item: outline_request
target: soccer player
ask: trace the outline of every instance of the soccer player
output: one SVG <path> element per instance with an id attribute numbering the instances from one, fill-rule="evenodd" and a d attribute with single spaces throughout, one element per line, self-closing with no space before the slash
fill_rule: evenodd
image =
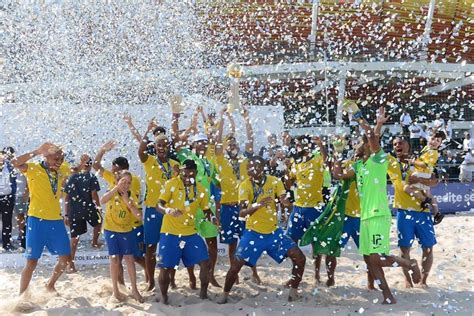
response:
<path id="1" fill-rule="evenodd" d="M 76 169 L 76 173 L 69 177 L 66 183 L 64 191 L 65 193 L 66 225 L 70 226 L 71 240 L 71 260 L 68 265 L 68 272 L 76 272 L 76 268 L 74 262 L 75 255 L 80 236 L 87 232 L 87 222 L 93 227 L 93 235 L 92 246 L 99 249 L 101 245 L 98 241 L 101 228 L 102 216 L 98 192 L 100 188 L 97 177 L 91 173 L 92 160 L 87 154 L 81 155 L 80 163 Z"/>
<path id="2" fill-rule="evenodd" d="M 372 277 L 379 285 L 383 293 L 383 304 L 395 304 L 396 300 L 393 296 L 384 275 L 383 267 L 395 266 L 399 265 L 411 270 L 413 283 L 419 283 L 421 278 L 419 268 L 416 260 L 410 260 L 389 255 L 391 216 L 387 196 L 387 174 L 389 166 L 388 158 L 381 148 L 378 136 L 362 117 L 361 112 L 356 112 L 360 125 L 365 131 L 364 141 L 356 149 L 356 154 L 363 158 L 357 161 L 352 167 L 344 172 L 336 164 L 334 170 L 335 179 L 349 179 L 356 178 L 361 204 L 360 244 L 359 251 L 363 256 Z M 381 107 L 377 116 L 377 123 L 382 125 L 388 119 L 385 115 L 385 109 Z"/>
<path id="3" fill-rule="evenodd" d="M 214 275 L 214 270 L 217 259 L 217 241 L 218 231 L 217 220 L 214 201 L 210 196 L 211 190 L 211 183 L 218 184 L 216 177 L 215 165 L 210 160 L 205 157 L 208 149 L 209 143 L 208 137 L 202 133 L 195 134 L 191 139 L 191 149 L 186 147 L 187 141 L 187 137 L 188 131 L 180 135 L 179 128 L 179 121 L 180 113 L 173 113 L 172 124 L 172 136 L 178 160 L 182 163 L 189 159 L 194 160 L 197 166 L 196 182 L 202 185 L 206 191 L 208 199 L 209 207 L 214 215 L 210 219 L 205 215 L 202 210 L 198 210 L 195 218 L 198 234 L 205 239 L 208 247 L 210 262 L 210 282 L 213 286 L 220 287 Z M 197 127 L 197 112 L 195 112 L 193 118 L 190 130 L 196 131 Z M 195 288 L 195 277 L 191 277 L 194 274 L 190 274 L 190 281 L 191 288 Z"/>
<path id="4" fill-rule="evenodd" d="M 288 224 L 287 235 L 293 239 L 296 243 L 300 240 L 304 233 L 321 214 L 324 209 L 323 192 L 322 194 L 325 163 L 327 156 L 325 147 L 319 137 L 312 137 L 321 152 L 313 155 L 313 148 L 312 139 L 308 136 L 304 135 L 296 138 L 295 146 L 296 150 L 295 161 L 289 170 L 287 177 L 286 186 L 288 190 L 296 183 L 294 208 L 289 217 Z M 326 262 L 328 277 L 326 284 L 330 286 L 334 285 L 334 273 L 336 262 L 336 258 L 332 256 L 326 256 Z M 315 272 L 315 281 L 320 283 L 320 273 L 321 255 L 317 255 L 314 262 Z"/>
<path id="5" fill-rule="evenodd" d="M 306 260 L 304 255 L 293 240 L 286 235 L 282 229 L 278 227 L 278 219 L 275 201 L 278 197 L 281 204 L 288 208 L 289 203 L 286 197 L 286 192 L 282 182 L 277 178 L 264 173 L 266 162 L 261 156 L 252 156 L 248 162 L 248 172 L 249 178 L 242 182 L 239 189 L 240 216 L 246 218 L 246 228 L 238 244 L 235 257 L 227 274 L 223 293 L 218 303 L 223 304 L 227 302 L 229 294 L 243 265 L 255 266 L 261 255 L 264 251 L 277 262 L 281 263 L 288 256 L 293 262 L 291 287 L 288 299 L 292 301 L 297 299 L 297 290 L 303 274 Z"/>
<path id="6" fill-rule="evenodd" d="M 93 162 L 93 168 L 98 171 L 100 176 L 106 181 L 109 190 L 116 186 L 117 182 L 117 177 L 120 171 L 129 169 L 129 161 L 124 157 L 118 157 L 113 160 L 111 170 L 106 169 L 100 164 L 104 155 L 115 147 L 115 141 L 111 140 L 102 146 L 96 156 Z M 136 244 L 134 256 L 136 262 L 144 269 L 147 282 L 150 280 L 145 266 L 145 260 L 144 256 L 145 252 L 144 245 L 144 229 L 142 220 L 135 217 L 129 217 L 132 221 L 133 233 L 136 239 L 135 244 Z M 131 189 L 130 190 L 134 200 L 141 213 L 140 201 L 141 199 L 141 193 L 140 180 L 138 176 L 132 175 Z M 123 271 L 122 269 L 119 278 L 119 282 L 123 285 Z"/>
<path id="7" fill-rule="evenodd" d="M 104 233 L 107 244 L 110 261 L 110 271 L 113 287 L 113 294 L 116 299 L 120 301 L 125 301 L 125 296 L 120 291 L 118 286 L 121 267 L 121 258 L 123 257 L 126 263 L 132 289 L 132 296 L 140 303 L 145 301 L 137 289 L 136 276 L 136 271 L 134 261 L 134 257 L 136 245 L 136 236 L 134 235 L 131 217 L 141 219 L 142 215 L 138 208 L 133 195 L 130 190 L 132 185 L 132 176 L 130 172 L 126 170 L 122 170 L 117 173 L 117 182 L 112 189 L 105 193 L 100 202 L 106 205 L 106 209 L 104 227 Z"/>
<path id="8" fill-rule="evenodd" d="M 189 159 L 184 161 L 181 165 L 179 176 L 173 178 L 166 182 L 158 203 L 156 210 L 163 215 L 159 248 L 159 264 L 160 268 L 159 281 L 161 293 L 161 302 L 168 305 L 168 290 L 171 280 L 170 276 L 172 270 L 175 270 L 181 260 L 186 267 L 191 267 L 197 264 L 200 266 L 200 279 L 201 283 L 200 296 L 201 299 L 206 299 L 210 273 L 209 275 L 210 265 L 209 258 L 205 243 L 201 236 L 198 235 L 195 223 L 195 217 L 200 209 L 209 220 L 213 214 L 208 205 L 209 198 L 207 190 L 196 180 L 197 172 L 197 166 L 194 160 Z"/>
<path id="9" fill-rule="evenodd" d="M 144 241 L 146 249 L 145 258 L 145 263 L 148 276 L 148 286 L 147 291 L 153 290 L 155 286 L 154 273 L 155 275 L 157 245 L 160 240 L 160 234 L 163 216 L 161 213 L 157 213 L 155 209 L 158 203 L 159 197 L 164 187 L 164 183 L 177 175 L 179 168 L 179 164 L 176 160 L 169 159 L 169 142 L 167 138 L 164 134 L 159 134 L 155 138 L 154 145 L 156 156 L 150 155 L 147 151 L 147 146 L 148 142 L 147 135 L 151 130 L 154 127 L 150 124 L 141 141 L 138 150 L 138 156 L 144 167 L 146 178 L 146 192 L 144 222 Z M 176 287 L 173 277 L 172 282 L 172 287 Z"/>
<path id="10" fill-rule="evenodd" d="M 416 236 L 422 248 L 422 272 L 421 287 L 428 288 L 427 281 L 433 262 L 433 246 L 437 243 L 436 238 L 433 219 L 429 211 L 423 209 L 420 204 L 420 200 L 415 199 L 408 193 L 404 189 L 406 183 L 421 183 L 427 186 L 432 186 L 438 183 L 437 177 L 433 174 L 431 179 L 422 178 L 418 178 L 413 175 L 413 171 L 408 167 L 410 147 L 409 143 L 401 137 L 396 137 L 393 141 L 393 146 L 396 157 L 389 156 L 390 162 L 396 166 L 390 174 L 392 181 L 395 195 L 393 205 L 397 212 L 398 244 L 400 248 L 402 258 L 410 259 L 410 251 Z M 405 284 L 408 289 L 414 286 L 408 270 L 403 268 L 405 279 Z"/>
<path id="11" fill-rule="evenodd" d="M 220 242 L 224 244 L 228 244 L 229 259 L 231 264 L 235 258 L 235 251 L 237 246 L 237 242 L 241 235 L 245 225 L 243 221 L 239 219 L 240 210 L 238 193 L 240 183 L 248 178 L 247 168 L 248 162 L 247 157 L 253 156 L 254 146 L 254 139 L 253 130 L 250 121 L 248 112 L 245 108 L 242 112 L 246 128 L 247 136 L 247 141 L 244 155 L 240 155 L 240 149 L 234 135 L 230 134 L 226 136 L 224 142 L 222 140 L 224 125 L 224 113 L 228 113 L 229 118 L 232 114 L 222 111 L 218 127 L 217 140 L 215 151 L 215 162 L 221 189 L 221 197 L 220 201 L 221 205 L 220 211 L 217 212 L 217 217 L 220 224 Z M 256 267 L 252 267 L 252 280 L 258 284 L 262 284 L 257 272 Z"/>
<path id="12" fill-rule="evenodd" d="M 68 175 L 59 170 L 64 160 L 64 153 L 59 147 L 51 143 L 45 143 L 33 151 L 14 158 L 11 163 L 26 176 L 30 193 L 30 203 L 28 211 L 26 242 L 26 250 L 25 254 L 27 261 L 21 275 L 20 288 L 20 294 L 24 293 L 30 283 L 32 275 L 46 245 L 51 254 L 58 255 L 59 259 L 46 286 L 48 291 L 55 291 L 55 283 L 64 271 L 70 256 L 70 246 L 69 239 L 61 213 L 60 200 L 62 183 Z M 44 156 L 44 161 L 35 163 L 27 161 L 38 156 Z"/>

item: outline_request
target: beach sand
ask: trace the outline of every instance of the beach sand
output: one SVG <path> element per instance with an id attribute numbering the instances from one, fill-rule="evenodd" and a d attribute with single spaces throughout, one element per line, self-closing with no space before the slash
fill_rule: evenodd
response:
<path id="1" fill-rule="evenodd" d="M 177 273 L 178 288 L 169 292 L 170 305 L 166 306 L 155 301 L 156 293 L 144 293 L 147 302 L 140 304 L 129 297 L 125 303 L 120 303 L 111 298 L 112 288 L 107 265 L 79 266 L 80 271 L 75 274 L 66 274 L 61 277 L 56 286 L 58 293 L 54 296 L 45 291 L 44 285 L 51 272 L 52 267 L 39 263 L 26 297 L 18 298 L 20 269 L 5 268 L 0 271 L 0 310 L 2 315 L 27 313 L 34 315 L 191 315 L 350 315 L 360 314 L 381 315 L 440 315 L 445 314 L 470 315 L 474 314 L 474 250 L 472 238 L 474 237 L 474 213 L 463 214 L 446 216 L 442 224 L 436 226 L 438 243 L 434 248 L 434 263 L 428 283 L 430 287 L 426 289 L 418 288 L 408 289 L 404 288 L 404 279 L 400 268 L 385 268 L 387 280 L 398 301 L 396 305 L 381 305 L 382 296 L 380 291 L 367 292 L 365 266 L 352 241 L 339 259 L 336 274 L 336 286 L 329 288 L 322 284 L 314 287 L 314 271 L 312 265 L 312 260 L 308 260 L 303 281 L 300 287 L 301 301 L 288 303 L 287 299 L 288 291 L 282 285 L 288 280 L 290 273 L 290 261 L 278 265 L 265 255 L 259 262 L 259 270 L 264 286 L 257 286 L 250 281 L 250 269 L 244 267 L 241 273 L 241 283 L 233 288 L 229 304 L 219 306 L 215 302 L 222 289 L 210 287 L 209 292 L 210 299 L 202 301 L 198 297 L 198 290 L 189 290 L 186 269 L 180 269 Z M 228 259 L 220 256 L 216 274 L 218 281 L 223 285 L 228 265 Z M 395 222 L 392 224 L 392 254 L 398 254 L 396 243 Z M 421 263 L 421 250 L 416 243 L 411 255 Z M 145 287 L 142 269 L 137 267 L 141 290 Z M 326 275 L 324 270 L 322 276 L 325 282 Z"/>

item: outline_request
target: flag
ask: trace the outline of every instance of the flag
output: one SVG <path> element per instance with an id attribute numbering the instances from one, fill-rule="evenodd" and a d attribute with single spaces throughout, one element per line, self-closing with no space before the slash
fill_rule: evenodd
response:
<path id="1" fill-rule="evenodd" d="M 344 180 L 338 183 L 336 189 L 321 215 L 316 220 L 308 229 L 303 236 L 300 242 L 300 246 L 313 245 L 313 254 L 318 255 L 323 254 L 338 257 L 340 256 L 340 240 L 343 232 L 345 213 L 345 207 L 349 190 L 350 184 L 352 180 Z"/>

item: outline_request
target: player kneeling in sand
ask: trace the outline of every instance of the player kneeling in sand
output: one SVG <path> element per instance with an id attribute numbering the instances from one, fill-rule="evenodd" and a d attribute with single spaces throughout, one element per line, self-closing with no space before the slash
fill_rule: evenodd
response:
<path id="1" fill-rule="evenodd" d="M 186 267 L 191 267 L 197 264 L 200 266 L 200 275 L 201 286 L 200 295 L 201 299 L 206 299 L 210 275 L 209 276 L 210 266 L 209 257 L 206 245 L 202 237 L 197 234 L 195 219 L 198 210 L 201 210 L 210 221 L 213 214 L 208 205 L 208 194 L 204 187 L 196 182 L 197 166 L 194 160 L 189 159 L 184 161 L 180 169 L 180 175 L 166 182 L 157 206 L 157 211 L 163 214 L 163 219 L 159 247 L 159 263 L 160 269 L 159 282 L 163 304 L 168 304 L 168 290 L 170 283 L 170 272 L 175 269 L 179 264 L 181 260 Z"/>
<path id="2" fill-rule="evenodd" d="M 218 303 L 223 304 L 227 302 L 230 290 L 234 284 L 243 265 L 255 266 L 259 258 L 264 251 L 277 262 L 281 263 L 287 256 L 292 260 L 293 266 L 289 297 L 289 301 L 297 299 L 297 289 L 302 278 L 306 260 L 304 255 L 293 240 L 287 236 L 283 230 L 278 227 L 278 220 L 275 199 L 278 198 L 281 204 L 288 207 L 290 203 L 286 197 L 286 192 L 282 182 L 278 178 L 264 174 L 265 160 L 258 156 L 249 157 L 248 168 L 249 178 L 241 183 L 239 189 L 240 216 L 246 219 L 246 228 L 238 244 L 236 253 L 226 277 L 224 291 Z"/>

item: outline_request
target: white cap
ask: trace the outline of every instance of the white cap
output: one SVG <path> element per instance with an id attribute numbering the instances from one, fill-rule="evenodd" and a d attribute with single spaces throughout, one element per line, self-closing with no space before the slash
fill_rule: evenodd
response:
<path id="1" fill-rule="evenodd" d="M 195 142 L 204 141 L 208 141 L 208 137 L 203 133 L 198 133 L 191 137 L 191 141 L 194 143 Z"/>

